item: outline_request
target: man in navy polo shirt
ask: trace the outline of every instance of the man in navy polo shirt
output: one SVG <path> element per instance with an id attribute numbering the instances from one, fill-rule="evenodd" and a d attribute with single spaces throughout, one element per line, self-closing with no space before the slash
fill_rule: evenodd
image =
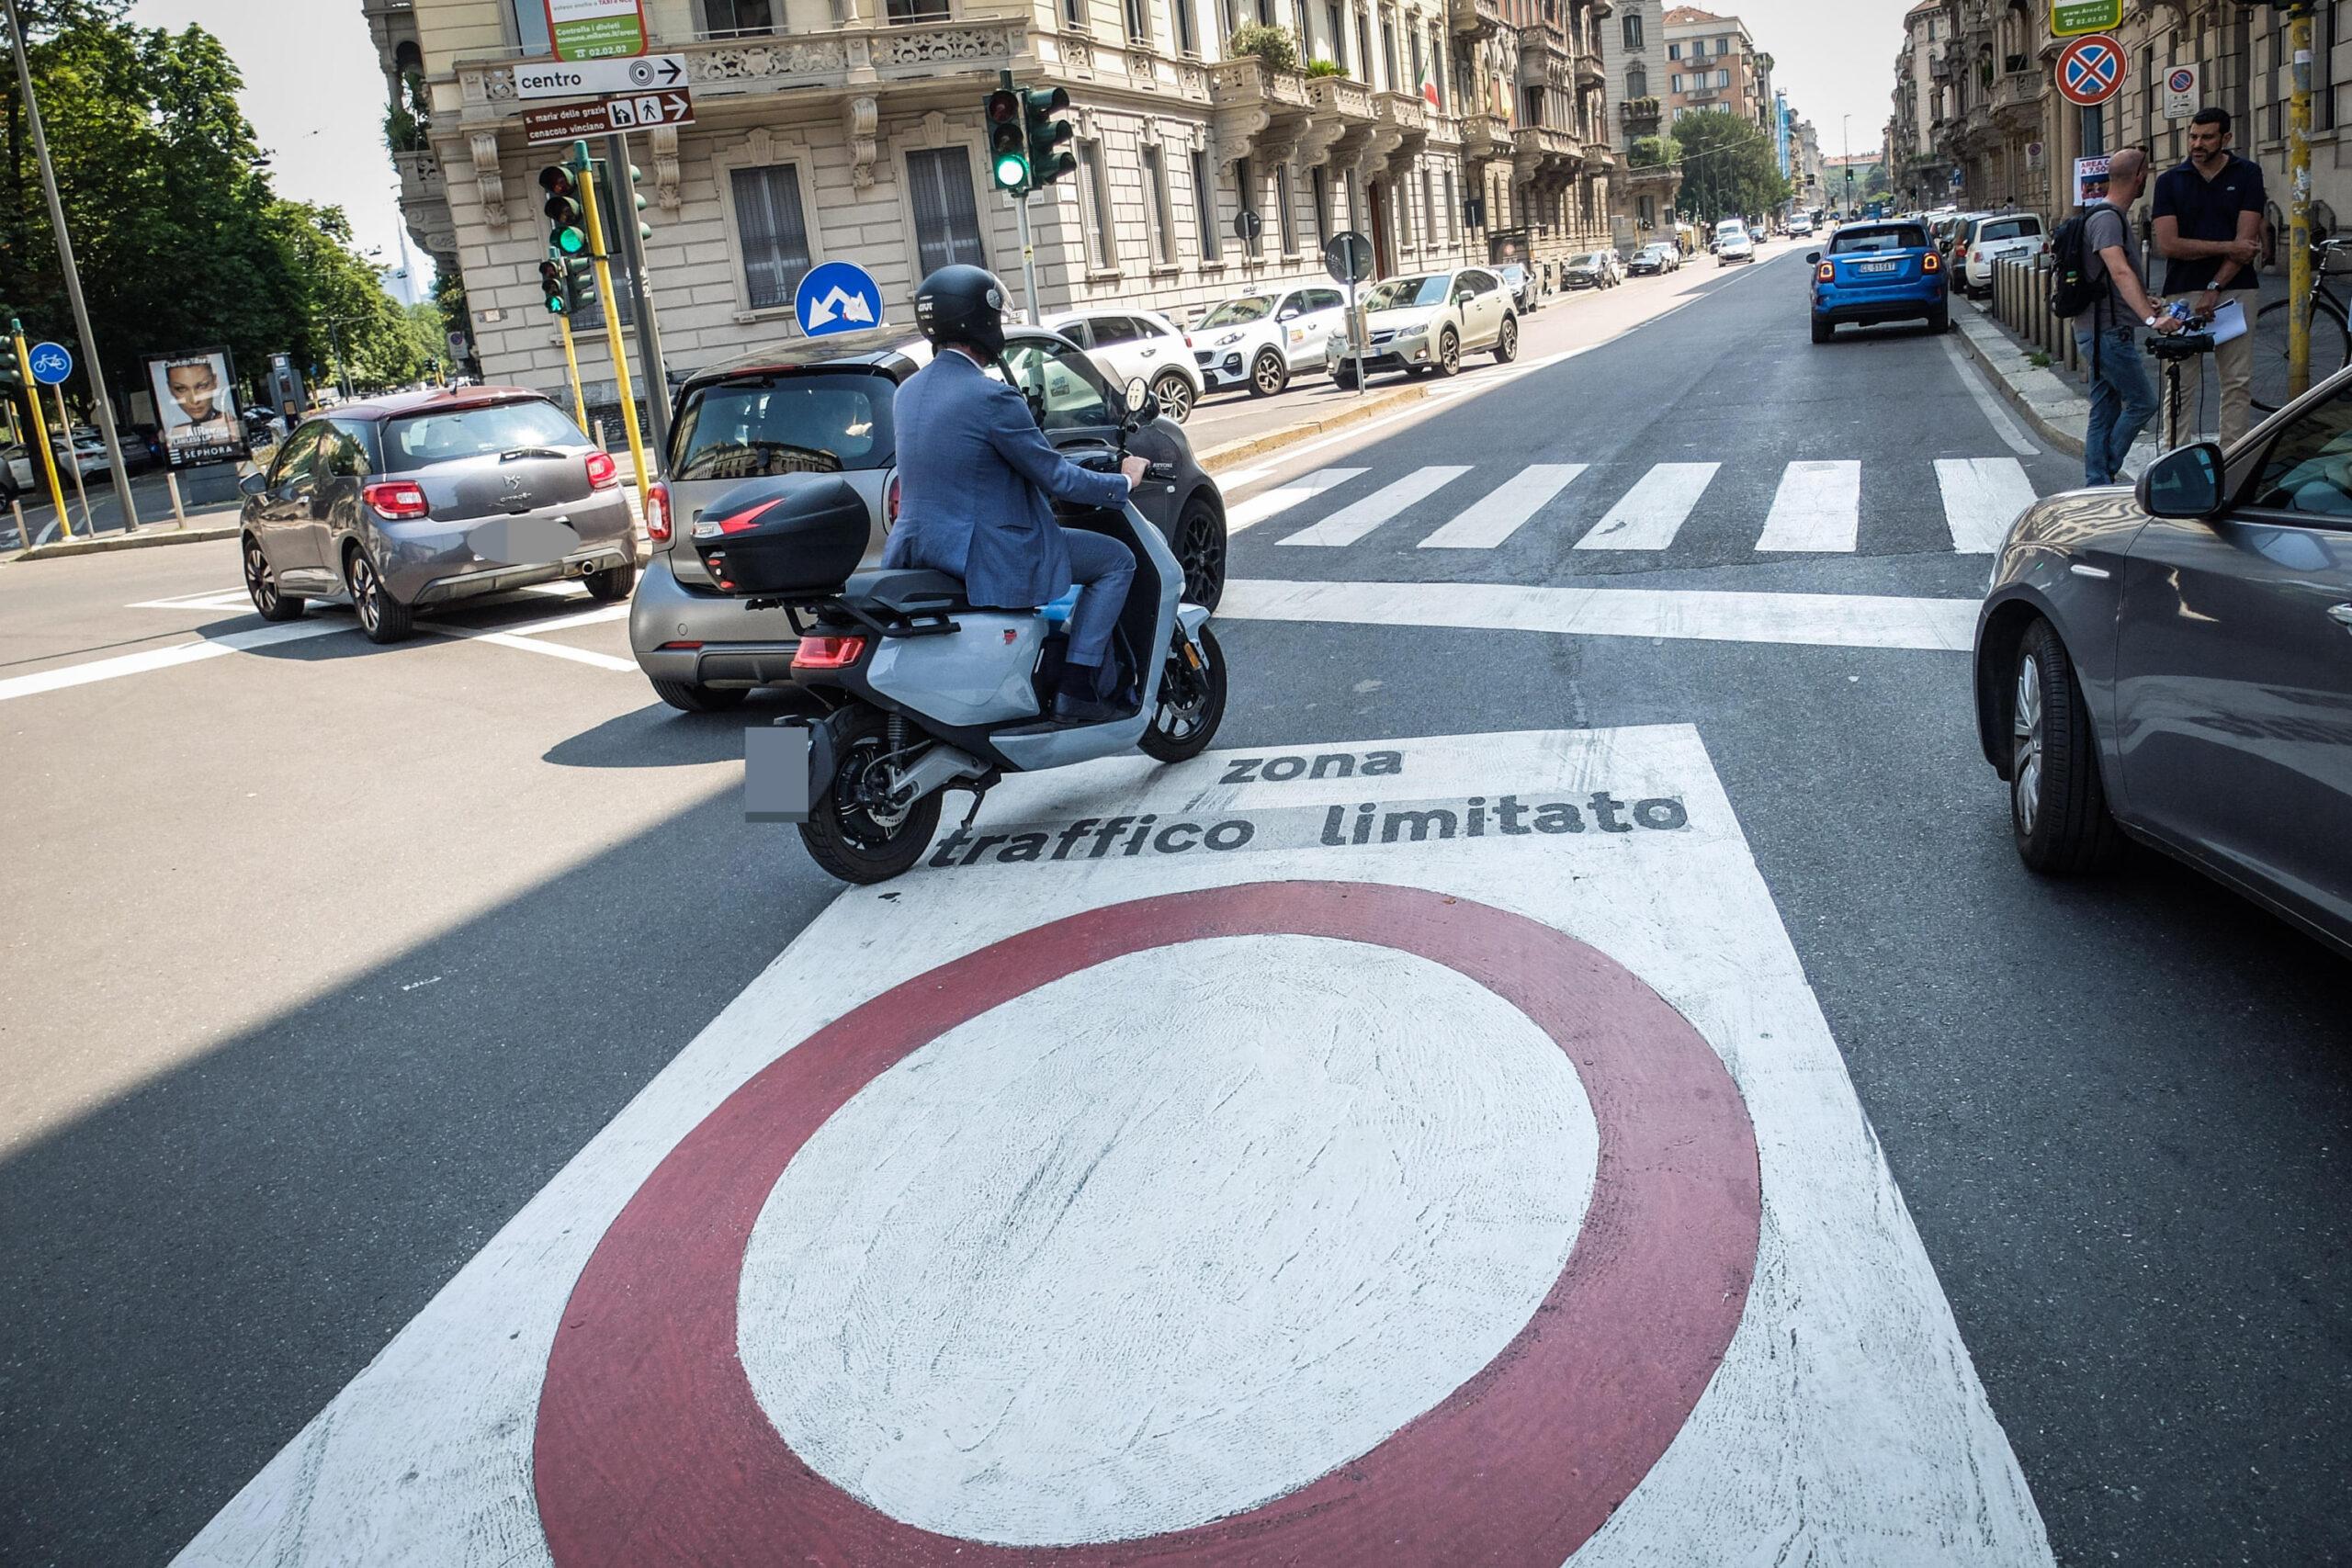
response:
<path id="1" fill-rule="evenodd" d="M 2251 422 L 2252 324 L 2259 305 L 2256 264 L 2267 196 L 2260 166 L 2231 152 L 2232 117 L 2221 107 L 2205 107 L 2193 116 L 2188 133 L 2188 158 L 2157 178 L 2152 209 L 2155 248 L 2168 260 L 2165 291 L 2175 299 L 2186 299 L 2198 315 L 2211 315 L 2224 300 L 2236 299 L 2246 316 L 2248 333 L 2217 346 L 2212 355 L 2221 385 L 2219 436 L 2225 445 L 2244 434 Z M 2203 355 L 2184 365 L 2177 416 L 2181 439 L 2193 435 L 2200 405 Z"/>

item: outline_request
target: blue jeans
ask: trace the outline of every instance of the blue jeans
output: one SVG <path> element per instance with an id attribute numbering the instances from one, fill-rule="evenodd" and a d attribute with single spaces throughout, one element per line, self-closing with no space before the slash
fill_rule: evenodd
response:
<path id="1" fill-rule="evenodd" d="M 2086 485 L 2099 486 L 2116 482 L 2133 441 L 2156 412 L 2159 399 L 2134 330 L 2121 327 L 2096 334 L 2086 328 L 2076 331 L 2077 344 L 2085 367 L 2092 372 L 2085 444 Z"/>
<path id="2" fill-rule="evenodd" d="M 1065 531 L 1073 580 L 1082 590 L 1067 624 L 1069 662 L 1101 667 L 1136 572 L 1134 555 L 1123 543 L 1102 534 L 1070 528 Z"/>

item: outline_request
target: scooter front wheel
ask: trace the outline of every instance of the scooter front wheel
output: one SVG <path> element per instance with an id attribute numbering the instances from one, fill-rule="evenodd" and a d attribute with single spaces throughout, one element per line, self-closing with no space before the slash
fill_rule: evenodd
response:
<path id="1" fill-rule="evenodd" d="M 1180 630 L 1162 677 L 1157 711 L 1138 744 L 1146 754 L 1163 762 L 1185 761 L 1202 753 L 1213 740 L 1226 705 L 1227 679 L 1220 648 L 1213 631 L 1204 626 L 1199 636 L 1202 668 L 1194 670 Z"/>
<path id="2" fill-rule="evenodd" d="M 936 791 L 905 807 L 894 807 L 883 793 L 888 741 L 888 718 L 878 711 L 861 707 L 837 733 L 835 772 L 799 829 L 805 848 L 818 865 L 831 875 L 853 884 L 868 885 L 889 880 L 912 868 L 932 842 L 941 812 L 941 797 Z"/>

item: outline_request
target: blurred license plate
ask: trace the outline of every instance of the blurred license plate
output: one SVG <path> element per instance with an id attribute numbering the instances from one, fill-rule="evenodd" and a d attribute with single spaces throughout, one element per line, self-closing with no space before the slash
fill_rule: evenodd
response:
<path id="1" fill-rule="evenodd" d="M 802 724 L 746 728 L 745 734 L 744 816 L 749 822 L 805 822 L 809 818 L 811 731 Z"/>
<path id="2" fill-rule="evenodd" d="M 1857 266 L 1857 272 L 1866 275 L 1877 275 L 1891 274 L 1897 270 L 1899 263 L 1891 260 L 1860 263 Z"/>

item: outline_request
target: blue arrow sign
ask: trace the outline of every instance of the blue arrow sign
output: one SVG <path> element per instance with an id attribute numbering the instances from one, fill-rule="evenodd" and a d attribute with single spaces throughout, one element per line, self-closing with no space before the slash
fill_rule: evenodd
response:
<path id="1" fill-rule="evenodd" d="M 828 262 L 813 268 L 804 276 L 796 291 L 795 311 L 802 332 L 810 337 L 869 329 L 882 323 L 880 288 L 863 268 L 845 262 Z"/>
<path id="2" fill-rule="evenodd" d="M 73 355 L 62 345 L 51 341 L 32 345 L 28 356 L 29 367 L 36 380 L 42 385 L 58 385 L 66 381 L 74 371 Z"/>

